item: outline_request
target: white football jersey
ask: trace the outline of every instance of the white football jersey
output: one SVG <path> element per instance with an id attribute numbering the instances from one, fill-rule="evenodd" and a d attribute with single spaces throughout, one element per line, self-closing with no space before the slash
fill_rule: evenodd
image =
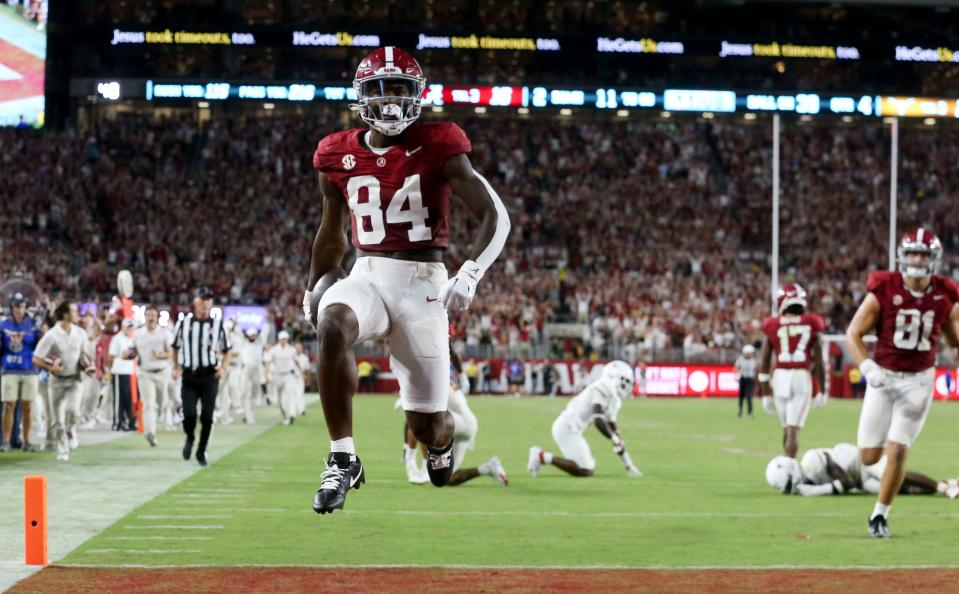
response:
<path id="1" fill-rule="evenodd" d="M 595 417 L 594 406 L 598 405 L 601 409 L 603 414 L 611 421 L 615 421 L 622 404 L 621 400 L 613 388 L 604 381 L 600 380 L 592 383 L 579 394 L 571 399 L 561 415 L 572 430 L 581 434 L 589 427 Z"/>
<path id="2" fill-rule="evenodd" d="M 861 485 L 861 465 L 858 448 L 850 443 L 838 443 L 832 448 L 818 448 L 813 451 L 826 453 L 834 463 L 835 463 L 849 475 L 857 485 Z M 820 476 L 806 476 L 806 482 L 818 485 L 833 482 L 824 468 Z"/>
<path id="3" fill-rule="evenodd" d="M 284 346 L 280 344 L 276 344 L 265 354 L 264 360 L 271 363 L 271 371 L 276 376 L 293 374 L 296 367 L 296 362 L 297 354 L 294 347 L 288 344 Z"/>

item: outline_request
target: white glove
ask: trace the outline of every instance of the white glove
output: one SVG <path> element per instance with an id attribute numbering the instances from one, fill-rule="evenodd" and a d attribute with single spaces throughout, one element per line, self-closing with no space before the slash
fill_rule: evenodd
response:
<path id="1" fill-rule="evenodd" d="M 859 370 L 866 379 L 868 385 L 874 388 L 880 388 L 884 386 L 886 382 L 885 374 L 883 370 L 876 362 L 871 359 L 865 359 L 859 366 Z"/>
<path id="2" fill-rule="evenodd" d="M 310 290 L 306 290 L 304 294 L 302 305 L 304 316 L 304 318 L 315 331 L 316 328 L 315 323 L 312 318 L 311 309 L 312 293 Z"/>
<path id="3" fill-rule="evenodd" d="M 775 415 L 775 409 L 772 396 L 763 396 L 761 400 L 763 409 L 767 414 L 771 415 Z"/>
<path id="4" fill-rule="evenodd" d="M 632 478 L 635 477 L 643 477 L 643 473 L 634 465 L 630 465 L 632 466 L 627 467 L 627 476 Z"/>
<path id="5" fill-rule="evenodd" d="M 829 398 L 827 394 L 823 392 L 819 392 L 813 399 L 813 403 L 816 408 L 821 408 L 827 404 Z"/>
<path id="6" fill-rule="evenodd" d="M 447 310 L 464 310 L 468 308 L 475 294 L 476 286 L 483 275 L 482 269 L 476 262 L 469 260 L 462 265 L 456 276 L 448 280 L 439 292 L 438 299 Z"/>

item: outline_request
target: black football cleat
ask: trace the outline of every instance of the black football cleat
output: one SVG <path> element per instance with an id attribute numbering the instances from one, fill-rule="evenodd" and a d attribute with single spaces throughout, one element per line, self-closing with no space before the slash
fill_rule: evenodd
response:
<path id="1" fill-rule="evenodd" d="M 208 465 L 205 453 L 205 451 L 198 449 L 196 453 L 196 459 L 200 467 L 205 467 Z"/>
<path id="2" fill-rule="evenodd" d="M 433 449 L 432 447 L 428 447 L 427 469 L 430 480 L 433 485 L 439 487 L 445 486 L 451 478 L 453 471 L 452 449 L 453 445 L 452 439 L 450 443 L 445 449 L 438 451 Z"/>
<path id="3" fill-rule="evenodd" d="M 359 489 L 361 484 L 365 482 L 365 471 L 359 458 L 351 462 L 351 454 L 338 452 L 334 453 L 331 452 L 326 462 L 326 467 L 321 476 L 321 486 L 314 496 L 313 507 L 314 511 L 320 514 L 331 513 L 336 509 L 343 509 L 347 492 L 351 489 Z"/>
<path id="4" fill-rule="evenodd" d="M 187 438 L 184 445 L 182 452 L 182 456 L 184 460 L 189 460 L 192 454 L 194 442 L 193 438 Z"/>
<path id="5" fill-rule="evenodd" d="M 868 531 L 871 537 L 876 538 L 890 538 L 891 535 L 888 526 L 886 518 L 881 515 L 877 515 L 868 521 Z"/>

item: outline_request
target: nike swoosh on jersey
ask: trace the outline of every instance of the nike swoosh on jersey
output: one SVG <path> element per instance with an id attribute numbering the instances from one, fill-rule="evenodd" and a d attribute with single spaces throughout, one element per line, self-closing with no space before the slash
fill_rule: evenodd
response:
<path id="1" fill-rule="evenodd" d="M 412 150 L 407 150 L 405 153 L 407 157 L 411 156 L 422 148 L 422 145 Z"/>
<path id="2" fill-rule="evenodd" d="M 438 301 L 438 298 L 433 298 L 427 297 L 426 300 L 429 303 Z"/>

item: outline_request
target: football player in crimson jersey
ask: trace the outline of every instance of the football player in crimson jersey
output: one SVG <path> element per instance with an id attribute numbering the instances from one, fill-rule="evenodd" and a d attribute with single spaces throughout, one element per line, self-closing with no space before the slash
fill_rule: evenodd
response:
<path id="1" fill-rule="evenodd" d="M 445 486 L 452 473 L 453 418 L 446 409 L 449 395 L 448 311 L 467 309 L 480 279 L 502 250 L 511 227 L 504 205 L 489 183 L 473 169 L 468 156 L 472 144 L 458 126 L 445 122 L 418 123 L 426 79 L 417 61 L 402 50 L 389 46 L 375 50 L 359 64 L 354 81 L 358 102 L 353 107 L 369 128 L 332 133 L 320 141 L 313 158 L 323 196 L 322 220 L 313 244 L 309 283 L 304 298 L 304 315 L 317 327 L 319 342 L 318 385 L 332 447 L 312 507 L 321 514 L 342 508 L 348 490 L 365 481 L 353 440 L 351 399 L 357 387 L 356 365 L 350 350 L 353 344 L 379 338 L 388 339 L 391 368 L 397 378 L 407 421 L 417 440 L 428 446 L 427 470 L 434 485 Z M 468 259 L 451 279 L 442 262 L 449 241 L 450 190 L 454 191 L 481 225 Z M 348 278 L 337 281 L 339 268 L 348 249 L 344 231 L 349 221 L 357 257 Z"/>
<path id="2" fill-rule="evenodd" d="M 818 407 L 823 406 L 827 398 L 825 391 L 825 374 L 819 336 L 825 329 L 825 322 L 820 316 L 806 312 L 806 291 L 796 283 L 785 283 L 777 293 L 778 315 L 767 318 L 762 325 L 764 336 L 757 377 L 764 410 L 769 414 L 777 413 L 784 431 L 783 445 L 786 456 L 795 459 L 799 445 L 799 432 L 804 425 L 812 401 Z M 813 378 L 819 391 L 813 400 Z M 775 370 L 770 376 L 771 362 L 775 354 Z"/>
<path id="3" fill-rule="evenodd" d="M 919 228 L 905 235 L 898 248 L 899 271 L 879 271 L 870 273 L 867 282 L 867 294 L 847 329 L 846 338 L 850 354 L 868 383 L 859 422 L 858 443 L 863 464 L 869 465 L 878 462 L 885 452 L 888 462 L 882 477 L 877 502 L 867 525 L 872 537 L 887 538 L 889 508 L 903 481 L 908 451 L 921 431 L 932 402 L 936 352 L 940 329 L 950 346 L 959 347 L 959 289 L 948 279 L 936 274 L 942 255 L 942 247 L 935 235 L 927 229 Z M 876 336 L 875 359 L 870 358 L 862 337 L 873 330 Z"/>

